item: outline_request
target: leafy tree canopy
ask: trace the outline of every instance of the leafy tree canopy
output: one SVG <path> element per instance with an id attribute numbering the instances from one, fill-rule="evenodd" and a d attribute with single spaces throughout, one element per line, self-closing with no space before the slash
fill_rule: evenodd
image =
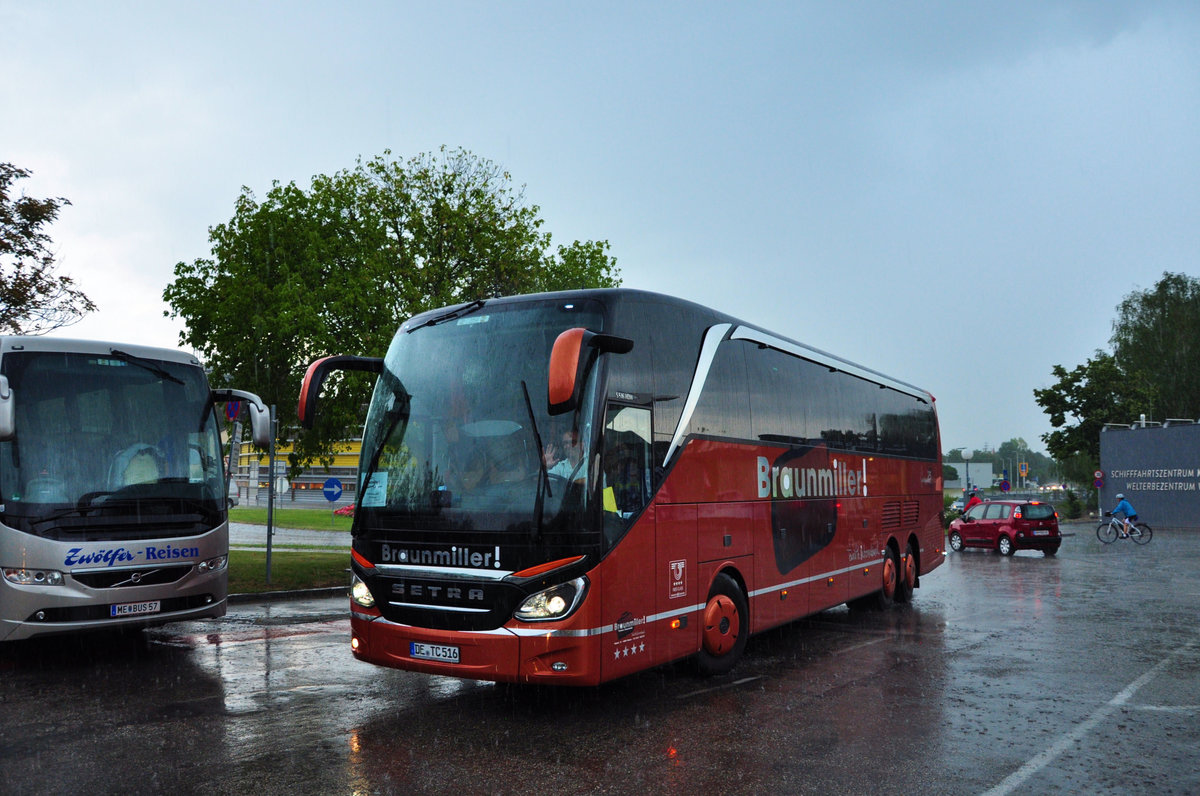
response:
<path id="1" fill-rule="evenodd" d="M 1169 418 L 1200 418 L 1200 280 L 1181 274 L 1165 273 L 1152 289 L 1131 292 L 1118 306 L 1111 342 L 1115 360 L 1126 376 L 1149 382 L 1157 388 L 1147 416 L 1160 421 Z M 1137 416 L 1121 418 L 1116 422 L 1132 422 Z"/>
<path id="2" fill-rule="evenodd" d="M 1088 361 L 1070 371 L 1058 364 L 1052 370 L 1057 382 L 1050 387 L 1033 391 L 1036 402 L 1043 408 L 1055 430 L 1043 436 L 1050 454 L 1061 464 L 1065 476 L 1075 481 L 1088 481 L 1099 462 L 1099 434 L 1106 423 L 1128 424 L 1145 414 L 1147 418 L 1161 421 L 1173 417 L 1196 419 L 1200 413 L 1200 281 L 1183 274 L 1165 273 L 1152 289 L 1131 292 L 1118 306 L 1111 339 L 1113 354 L 1098 351 Z"/>
<path id="3" fill-rule="evenodd" d="M 1051 387 L 1033 390 L 1035 399 L 1049 417 L 1050 423 L 1055 430 L 1043 436 L 1048 452 L 1061 463 L 1076 462 L 1075 470 L 1095 466 L 1099 460 L 1100 432 L 1106 423 L 1125 423 L 1152 408 L 1155 392 L 1151 383 L 1141 378 L 1132 378 L 1120 368 L 1112 355 L 1098 350 L 1086 363 L 1068 371 L 1061 365 L 1054 366 L 1053 374 L 1057 381 Z M 1079 478 L 1079 472 L 1070 472 L 1069 477 Z"/>
<path id="4" fill-rule="evenodd" d="M 185 321 L 180 341 L 201 353 L 217 381 L 252 390 L 277 407 L 281 440 L 296 440 L 290 464 L 294 471 L 317 458 L 329 465 L 333 443 L 361 423 L 360 409 L 369 398 L 369 378 L 359 373 L 337 374 L 327 383 L 315 429 L 296 438 L 296 402 L 305 367 L 314 359 L 339 352 L 381 357 L 402 320 L 425 310 L 486 297 L 565 289 L 618 286 L 619 274 L 606 241 L 575 242 L 550 252 L 551 238 L 537 212 L 499 167 L 466 151 L 443 149 L 401 162 L 387 153 L 330 176 L 315 175 L 308 189 L 276 182 L 261 203 L 247 187 L 238 196 L 232 220 L 210 228 L 211 257 L 175 265 L 175 278 L 164 291 L 169 316 Z"/>
<path id="5" fill-rule="evenodd" d="M 57 218 L 60 208 L 71 203 L 63 198 L 38 199 L 12 193 L 14 182 L 29 177 L 31 172 L 8 163 L 0 163 L 0 333 L 23 334 L 42 334 L 74 323 L 97 308 L 88 297 L 76 288 L 71 277 L 55 273 L 57 266 L 45 228 Z"/>

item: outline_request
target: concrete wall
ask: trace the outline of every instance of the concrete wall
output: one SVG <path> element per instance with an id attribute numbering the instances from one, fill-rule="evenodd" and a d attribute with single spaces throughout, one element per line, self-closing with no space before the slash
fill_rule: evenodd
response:
<path id="1" fill-rule="evenodd" d="M 1101 469 L 1104 473 L 1103 486 L 1100 490 L 1101 510 L 1110 510 L 1117 504 L 1116 493 L 1124 493 L 1143 521 L 1154 527 L 1200 528 L 1200 424 L 1171 424 L 1165 427 L 1107 428 L 1100 435 Z"/>

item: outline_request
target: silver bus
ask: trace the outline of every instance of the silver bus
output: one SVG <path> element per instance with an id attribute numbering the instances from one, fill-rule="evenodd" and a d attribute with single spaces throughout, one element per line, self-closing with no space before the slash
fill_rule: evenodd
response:
<path id="1" fill-rule="evenodd" d="M 215 405 L 238 400 L 247 404 L 253 441 L 265 447 L 269 436 L 268 416 L 259 397 L 236 389 L 211 390 L 203 367 L 193 356 L 173 350 L 94 341 L 0 336 L 0 641 L 107 628 L 144 626 L 225 614 L 228 584 L 228 521 L 221 427 Z"/>

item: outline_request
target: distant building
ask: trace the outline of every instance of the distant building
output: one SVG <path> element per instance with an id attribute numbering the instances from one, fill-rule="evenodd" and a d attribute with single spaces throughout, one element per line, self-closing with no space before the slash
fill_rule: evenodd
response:
<path id="1" fill-rule="evenodd" d="M 965 487 L 965 479 L 969 476 L 970 485 L 982 488 L 989 488 L 1000 479 L 1000 474 L 994 470 L 992 462 L 978 462 L 944 461 L 944 464 L 955 469 L 959 473 L 959 478 L 955 480 L 945 480 L 943 490 L 948 492 L 953 490 L 962 491 Z"/>
<path id="2" fill-rule="evenodd" d="M 298 496 L 304 494 L 321 495 L 324 482 L 332 477 L 339 479 L 343 486 L 343 493 L 338 505 L 353 502 L 355 496 L 361 440 L 353 439 L 335 443 L 333 462 L 329 469 L 316 462 L 292 479 L 287 480 L 288 490 L 278 493 L 281 499 L 288 497 L 294 500 Z M 266 500 L 268 475 L 268 456 L 257 452 L 248 446 L 242 446 L 239 452 L 237 465 L 231 472 L 231 482 L 238 490 L 239 499 L 252 504 Z M 276 450 L 276 467 L 278 476 L 286 475 L 287 457 L 291 450 L 290 444 L 280 444 Z"/>

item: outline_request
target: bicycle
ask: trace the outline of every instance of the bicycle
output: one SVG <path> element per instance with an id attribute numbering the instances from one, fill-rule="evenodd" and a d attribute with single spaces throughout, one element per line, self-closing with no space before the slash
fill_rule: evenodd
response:
<path id="1" fill-rule="evenodd" d="M 1122 520 L 1106 512 L 1109 518 L 1108 522 L 1102 523 L 1098 526 L 1096 533 L 1099 540 L 1105 544 L 1110 544 L 1125 534 L 1125 527 Z M 1132 539 L 1135 543 L 1143 545 L 1148 543 L 1152 538 L 1153 532 L 1151 527 L 1143 522 L 1138 522 L 1129 525 L 1128 538 Z"/>

